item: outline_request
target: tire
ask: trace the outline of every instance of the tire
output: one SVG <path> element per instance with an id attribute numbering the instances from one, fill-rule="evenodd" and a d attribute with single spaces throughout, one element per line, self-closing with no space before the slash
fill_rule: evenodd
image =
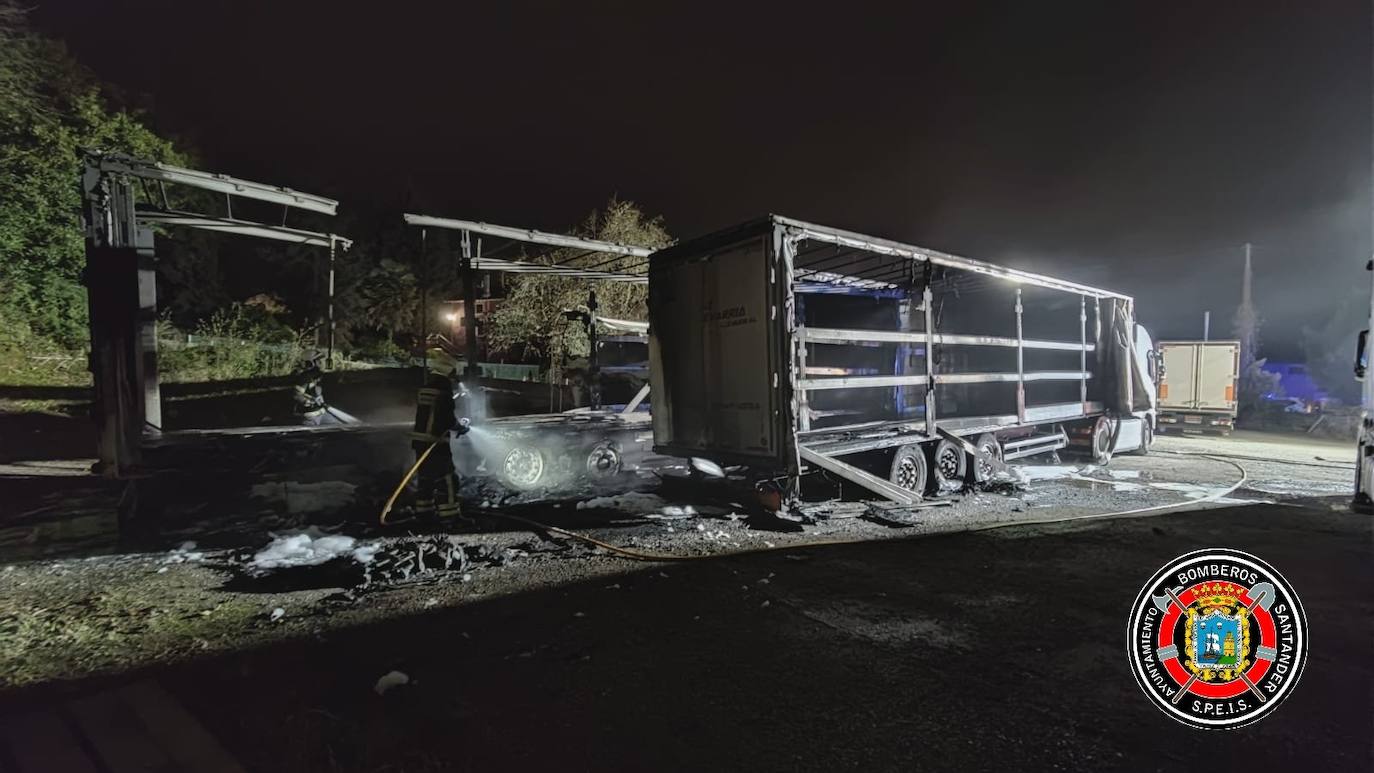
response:
<path id="1" fill-rule="evenodd" d="M 895 485 L 920 495 L 924 494 L 929 476 L 926 456 L 919 444 L 910 444 L 897 449 L 894 455 L 889 475 L 889 481 Z"/>
<path id="2" fill-rule="evenodd" d="M 549 460 L 541 450 L 532 446 L 518 445 L 511 448 L 503 458 L 500 473 L 501 480 L 513 488 L 524 490 L 536 488 L 541 484 L 550 466 Z"/>
<path id="3" fill-rule="evenodd" d="M 1091 455 L 1093 463 L 1099 465 L 1107 465 L 1111 458 L 1112 429 L 1111 422 L 1104 416 L 1099 416 L 1094 424 L 1091 436 Z"/>
<path id="4" fill-rule="evenodd" d="M 943 439 L 934 445 L 929 468 L 935 473 L 930 476 L 934 492 L 961 487 L 967 468 L 967 459 L 962 445 Z"/>
<path id="5" fill-rule="evenodd" d="M 1143 456 L 1149 455 L 1154 437 L 1154 431 L 1151 427 L 1148 421 L 1142 421 L 1142 427 L 1141 444 L 1136 453 Z"/>
<path id="6" fill-rule="evenodd" d="M 1000 461 L 1003 457 L 1003 448 L 993 433 L 985 433 L 975 438 L 974 445 L 978 448 L 980 457 L 985 455 L 990 456 Z M 980 483 L 986 483 L 991 479 L 995 471 L 992 465 L 979 461 L 975 470 L 975 480 Z"/>

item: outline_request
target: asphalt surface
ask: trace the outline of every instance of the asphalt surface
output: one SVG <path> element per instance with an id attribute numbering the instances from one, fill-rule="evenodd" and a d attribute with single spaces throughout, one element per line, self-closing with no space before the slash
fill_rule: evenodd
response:
<path id="1" fill-rule="evenodd" d="M 152 672 L 251 770 L 613 770 L 1058 769 L 1085 770 L 1369 770 L 1374 763 L 1370 729 L 1374 698 L 1371 520 L 1345 512 L 1334 498 L 1300 505 L 1251 505 L 1150 517 L 1011 528 L 662 565 L 440 609 L 327 635 Z M 1258 554 L 1285 575 L 1306 607 L 1312 643 L 1307 667 L 1288 701 L 1255 725 L 1231 731 L 1201 731 L 1182 726 L 1149 703 L 1128 671 L 1125 628 L 1133 597 L 1154 571 L 1183 552 L 1224 545 Z M 379 696 L 372 691 L 377 678 L 396 669 L 412 680 Z M 25 701 L 46 699 L 31 689 Z"/>

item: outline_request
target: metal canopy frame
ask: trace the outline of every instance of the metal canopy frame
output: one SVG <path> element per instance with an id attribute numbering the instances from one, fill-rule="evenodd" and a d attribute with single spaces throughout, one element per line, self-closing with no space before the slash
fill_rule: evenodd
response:
<path id="1" fill-rule="evenodd" d="M 285 222 L 291 209 L 335 216 L 338 201 L 282 187 L 140 159 L 121 154 L 86 151 L 81 182 L 86 239 L 86 262 L 93 279 L 88 294 L 91 306 L 92 370 L 96 388 L 95 414 L 100 462 L 105 474 L 120 478 L 141 464 L 140 440 L 147 430 L 154 435 L 161 432 L 161 399 L 158 369 L 156 328 L 157 312 L 155 260 L 151 223 L 327 247 L 329 251 L 328 296 L 328 347 L 331 359 L 334 345 L 334 277 L 337 248 L 349 249 L 353 241 L 333 234 L 288 227 Z M 176 211 L 169 206 L 165 185 L 170 183 L 224 195 L 226 216 Z M 233 196 L 282 206 L 282 220 L 280 226 L 233 217 Z M 147 184 L 156 184 L 163 207 L 138 204 L 133 181 L 140 180 L 150 201 L 154 197 Z"/>
<path id="2" fill-rule="evenodd" d="M 430 227 L 458 231 L 461 236 L 461 266 L 464 290 L 465 347 L 466 357 L 465 378 L 474 389 L 479 375 L 476 329 L 476 272 L 484 270 L 523 274 L 543 274 L 583 280 L 638 284 L 648 284 L 648 257 L 654 250 L 626 244 L 493 224 L 470 220 L 404 213 L 403 220 L 408 225 L 421 228 L 422 244 L 425 230 Z M 580 250 L 579 254 L 558 263 L 543 263 L 527 260 L 500 259 L 482 256 L 482 236 L 507 240 L 511 243 L 533 244 L 552 248 Z M 595 298 L 593 293 L 589 298 L 585 321 L 591 341 L 590 376 L 593 407 L 599 407 L 598 366 L 596 354 L 597 316 Z M 645 268 L 645 273 L 606 271 L 601 269 L 623 256 L 641 259 L 635 266 Z M 575 265 L 590 260 L 597 261 L 591 265 Z M 472 237 L 475 233 L 478 237 L 475 250 Z"/>

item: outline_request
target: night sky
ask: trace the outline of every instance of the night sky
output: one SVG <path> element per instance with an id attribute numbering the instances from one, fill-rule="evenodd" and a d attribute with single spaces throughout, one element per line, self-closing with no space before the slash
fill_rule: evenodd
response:
<path id="1" fill-rule="evenodd" d="M 311 2 L 39 0 L 32 18 L 43 31 L 66 40 L 78 59 L 155 110 L 157 130 L 190 140 L 209 169 L 360 202 L 561 231 L 615 193 L 663 216 L 675 236 L 695 235 L 770 211 L 1106 286 L 1138 296 L 1141 318 L 1164 338 L 1198 336 L 1203 308 L 1213 310 L 1213 336 L 1230 333 L 1244 242 L 1255 242 L 1256 290 L 1269 355 L 1296 356 L 1297 330 L 1345 310 L 1354 327 L 1370 281 L 1362 268 L 1371 251 L 1371 13 L 1369 0 L 1211 2 L 893 3 L 891 9 L 857 3 L 771 4 L 751 10 L 740 3 Z"/>

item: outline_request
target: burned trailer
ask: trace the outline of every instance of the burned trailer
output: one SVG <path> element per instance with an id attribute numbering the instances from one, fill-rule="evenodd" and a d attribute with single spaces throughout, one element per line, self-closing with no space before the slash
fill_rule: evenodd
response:
<path id="1" fill-rule="evenodd" d="M 819 470 L 904 504 L 965 479 L 969 461 L 959 437 L 970 441 L 980 451 L 973 475 L 986 480 L 993 472 L 987 458 L 1014 459 L 1076 446 L 1103 464 L 1117 451 L 1147 451 L 1154 433 L 1151 337 L 1134 322 L 1133 300 L 1119 293 L 778 216 L 771 216 L 658 251 L 650 256 L 650 353 L 655 451 L 748 467 L 762 477 L 782 478 L 788 496 L 799 497 L 802 474 Z"/>

